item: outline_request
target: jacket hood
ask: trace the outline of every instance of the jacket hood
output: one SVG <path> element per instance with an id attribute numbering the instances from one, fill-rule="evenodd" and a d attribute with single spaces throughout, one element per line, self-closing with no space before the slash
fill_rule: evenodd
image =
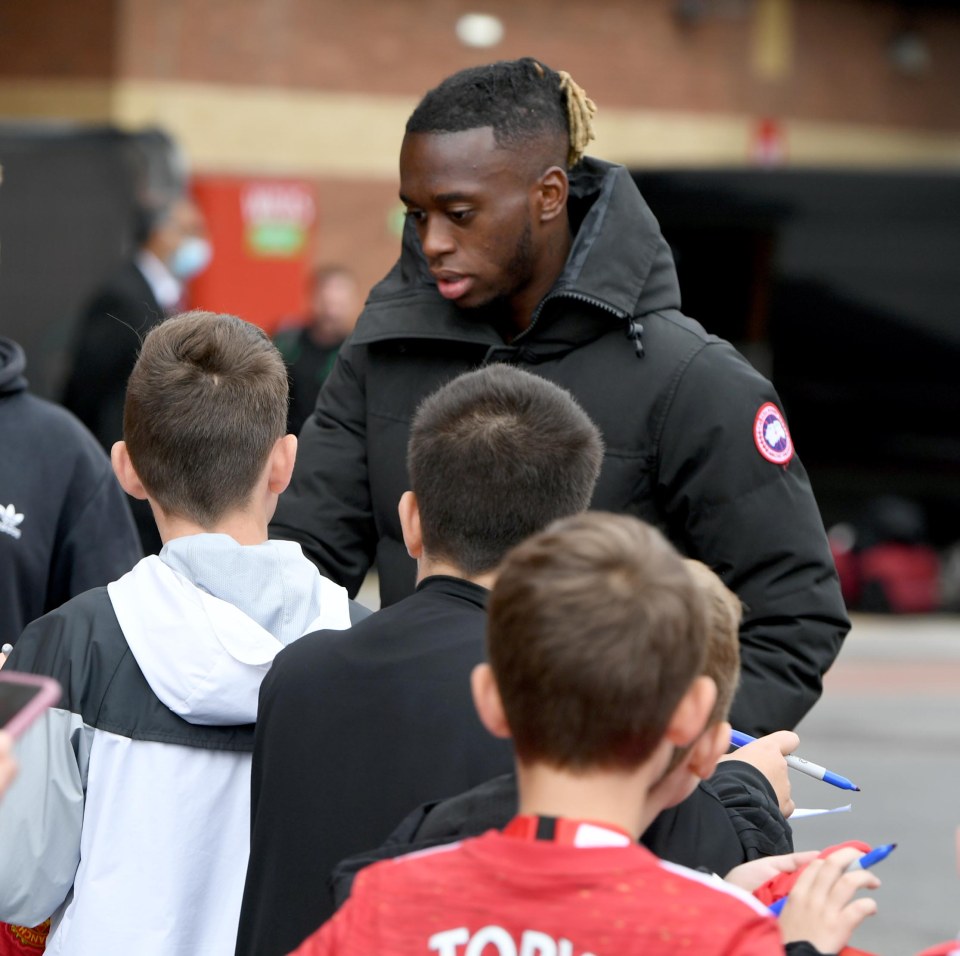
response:
<path id="1" fill-rule="evenodd" d="M 575 234 L 568 261 L 551 294 L 585 294 L 628 316 L 636 316 L 664 309 L 680 308 L 680 293 L 672 254 L 657 221 L 626 167 L 585 156 L 570 177 L 569 215 Z"/>
<path id="2" fill-rule="evenodd" d="M 22 391 L 27 387 L 27 381 L 23 374 L 26 366 L 26 359 L 23 350 L 19 344 L 10 339 L 0 337 L 0 396 Z"/>
<path id="3" fill-rule="evenodd" d="M 513 340 L 519 343 L 529 336 L 535 326 L 551 325 L 550 337 L 574 346 L 598 332 L 594 329 L 563 326 L 555 330 L 552 324 L 563 312 L 564 299 L 595 307 L 599 327 L 607 330 L 612 323 L 623 326 L 628 335 L 636 318 L 656 311 L 680 308 L 680 292 L 672 254 L 654 216 L 626 167 L 587 157 L 570 174 L 569 218 L 575 235 L 564 271 L 536 311 L 531 328 Z M 389 275 L 372 290 L 352 341 L 362 344 L 394 338 L 442 338 L 502 347 L 503 341 L 490 323 L 480 321 L 439 297 L 412 222 L 405 223 L 401 257 Z"/>
<path id="4" fill-rule="evenodd" d="M 260 684 L 275 656 L 286 643 L 234 604 L 208 592 L 156 556 L 146 557 L 107 590 L 130 649 L 152 690 L 169 709 L 190 723 L 208 725 L 234 725 L 255 722 Z M 325 628 L 345 629 L 350 626 L 347 592 L 313 571 L 319 598 L 318 614 L 298 628 L 301 634 Z M 297 545 L 287 542 L 266 542 L 295 548 L 300 561 L 309 564 Z M 279 562 L 276 573 L 282 576 L 284 567 Z M 269 591 L 271 582 L 264 581 L 264 588 Z"/>

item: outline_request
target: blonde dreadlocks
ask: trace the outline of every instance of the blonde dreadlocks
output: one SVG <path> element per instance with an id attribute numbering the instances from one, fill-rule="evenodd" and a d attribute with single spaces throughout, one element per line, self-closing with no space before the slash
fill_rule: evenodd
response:
<path id="1" fill-rule="evenodd" d="M 568 166 L 573 167 L 580 161 L 589 142 L 596 138 L 591 124 L 597 110 L 594 102 L 566 71 L 559 71 L 560 87 L 566 98 L 566 103 L 570 142 L 568 154 Z"/>

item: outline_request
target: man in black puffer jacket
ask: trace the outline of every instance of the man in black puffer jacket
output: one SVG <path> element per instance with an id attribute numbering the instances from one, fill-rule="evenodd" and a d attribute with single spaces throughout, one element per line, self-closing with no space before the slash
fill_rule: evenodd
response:
<path id="1" fill-rule="evenodd" d="M 421 399 L 464 370 L 495 362 L 514 363 L 568 389 L 602 431 L 607 453 L 591 507 L 635 515 L 660 527 L 681 551 L 710 565 L 747 606 L 741 637 L 743 679 L 730 718 L 737 728 L 757 735 L 794 726 L 821 695 L 821 678 L 836 656 L 849 625 L 818 509 L 772 385 L 731 347 L 679 312 L 680 295 L 670 249 L 626 168 L 583 156 L 594 106 L 572 80 L 529 58 L 461 71 L 425 96 L 408 122 L 400 157 L 400 193 L 408 212 L 401 259 L 375 289 L 300 435 L 300 451 L 292 485 L 281 499 L 270 533 L 298 541 L 323 571 L 355 593 L 375 560 L 386 605 L 412 592 L 416 571 L 402 544 L 396 504 L 408 485 L 404 462 L 410 420 Z"/>

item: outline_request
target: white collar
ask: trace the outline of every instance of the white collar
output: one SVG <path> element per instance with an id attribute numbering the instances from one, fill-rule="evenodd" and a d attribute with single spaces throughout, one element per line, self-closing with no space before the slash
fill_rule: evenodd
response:
<path id="1" fill-rule="evenodd" d="M 173 309 L 179 302 L 183 293 L 183 285 L 177 280 L 163 261 L 147 249 L 141 249 L 136 256 L 136 264 L 150 287 L 159 305 L 165 310 Z"/>

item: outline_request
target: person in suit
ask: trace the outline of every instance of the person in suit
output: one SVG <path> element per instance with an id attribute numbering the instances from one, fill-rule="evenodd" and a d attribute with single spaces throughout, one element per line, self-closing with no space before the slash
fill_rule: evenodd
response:
<path id="1" fill-rule="evenodd" d="M 192 200 L 182 195 L 162 205 L 141 210 L 138 226 L 138 251 L 110 275 L 85 306 L 78 324 L 73 353 L 72 368 L 63 391 L 62 404 L 85 424 L 107 451 L 122 437 L 124 399 L 127 380 L 135 363 L 140 345 L 147 332 L 183 304 L 184 283 L 206 267 L 212 254 L 202 213 Z M 145 552 L 157 553 L 161 545 L 150 510 L 137 501 L 132 507 Z"/>

